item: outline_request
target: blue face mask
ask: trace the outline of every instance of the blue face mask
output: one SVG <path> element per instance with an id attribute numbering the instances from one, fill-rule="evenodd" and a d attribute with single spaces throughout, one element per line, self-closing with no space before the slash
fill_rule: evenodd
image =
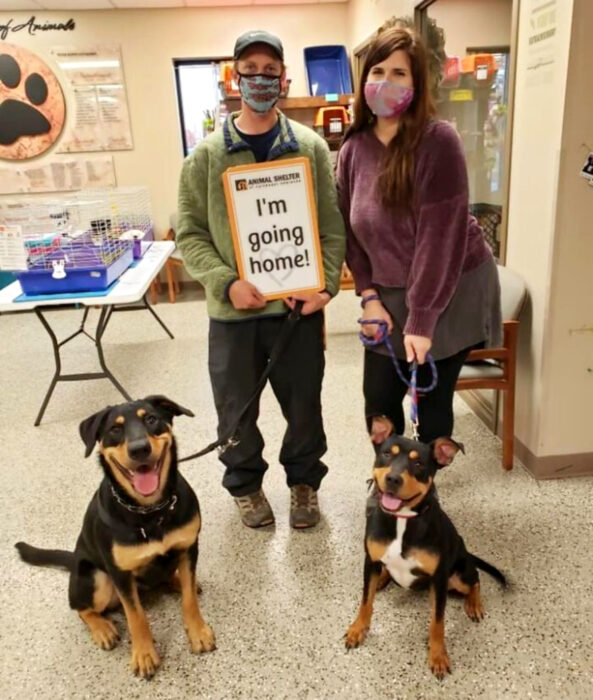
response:
<path id="1" fill-rule="evenodd" d="M 239 74 L 239 88 L 243 101 L 254 111 L 262 114 L 271 110 L 279 99 L 281 88 L 281 77 L 262 74 L 257 74 L 249 75 Z"/>

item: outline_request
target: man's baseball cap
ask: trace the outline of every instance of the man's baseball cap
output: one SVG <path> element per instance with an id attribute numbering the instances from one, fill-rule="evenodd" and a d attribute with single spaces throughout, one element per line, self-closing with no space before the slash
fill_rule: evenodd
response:
<path id="1" fill-rule="evenodd" d="M 234 60 L 238 60 L 243 52 L 249 47 L 255 44 L 261 43 L 267 45 L 277 54 L 281 61 L 284 61 L 284 51 L 281 41 L 273 35 L 263 30 L 255 30 L 244 33 L 236 41 L 233 56 Z"/>

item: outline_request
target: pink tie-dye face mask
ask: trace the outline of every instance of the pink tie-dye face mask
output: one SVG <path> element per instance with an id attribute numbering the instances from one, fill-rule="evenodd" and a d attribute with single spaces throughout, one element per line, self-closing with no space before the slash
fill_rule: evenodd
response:
<path id="1" fill-rule="evenodd" d="M 390 118 L 398 117 L 406 111 L 412 102 L 414 95 L 414 89 L 396 84 L 389 81 L 379 81 L 377 82 L 367 82 L 364 87 L 364 92 L 365 98 L 370 109 L 376 116 Z"/>

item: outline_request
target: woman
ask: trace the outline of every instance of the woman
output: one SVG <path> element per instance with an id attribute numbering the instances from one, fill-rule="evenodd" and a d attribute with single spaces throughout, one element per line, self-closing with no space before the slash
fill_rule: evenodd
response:
<path id="1" fill-rule="evenodd" d="M 453 429 L 453 394 L 460 371 L 471 347 L 499 345 L 501 338 L 500 295 L 496 265 L 477 221 L 469 215 L 466 165 L 459 136 L 450 124 L 434 119 L 434 107 L 429 88 L 426 51 L 414 31 L 394 27 L 381 33 L 368 50 L 354 104 L 354 117 L 339 154 L 337 175 L 341 206 L 348 230 L 347 262 L 354 277 L 357 292 L 362 298 L 362 320 L 383 319 L 405 376 L 410 376 L 406 363 L 415 359 L 419 362 L 418 386 L 428 386 L 432 375 L 425 361 L 429 350 L 436 361 L 439 382 L 434 390 L 419 397 L 419 436 L 426 443 L 440 436 L 450 436 Z M 384 343 L 365 349 L 364 390 L 367 425 L 374 442 L 381 442 L 394 427 L 398 434 L 404 433 L 403 399 L 408 388 L 398 377 Z M 379 329 L 376 324 L 363 325 L 363 333 L 374 337 Z"/>

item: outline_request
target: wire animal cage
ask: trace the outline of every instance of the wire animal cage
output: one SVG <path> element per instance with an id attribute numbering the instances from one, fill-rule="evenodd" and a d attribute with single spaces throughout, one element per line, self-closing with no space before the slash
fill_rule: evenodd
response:
<path id="1" fill-rule="evenodd" d="M 30 200 L 2 207 L 0 216 L 0 269 L 14 271 L 26 294 L 94 291 L 105 289 L 119 277 L 142 251 L 141 241 L 153 240 L 152 213 L 147 189 L 142 187 L 123 187 L 107 189 L 83 190 L 63 198 L 47 200 Z"/>

